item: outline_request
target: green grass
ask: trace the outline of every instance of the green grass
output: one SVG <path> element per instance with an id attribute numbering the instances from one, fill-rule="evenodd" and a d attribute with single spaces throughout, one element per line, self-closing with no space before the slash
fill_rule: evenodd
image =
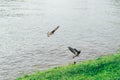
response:
<path id="1" fill-rule="evenodd" d="M 15 80 L 120 80 L 120 52 L 116 53 L 118 54 L 114 54 L 101 57 L 95 60 L 91 60 L 85 61 L 75 64 L 70 64 L 66 66 L 62 66 L 53 68 L 45 71 L 38 71 L 31 75 L 25 75 L 22 77 Z"/>

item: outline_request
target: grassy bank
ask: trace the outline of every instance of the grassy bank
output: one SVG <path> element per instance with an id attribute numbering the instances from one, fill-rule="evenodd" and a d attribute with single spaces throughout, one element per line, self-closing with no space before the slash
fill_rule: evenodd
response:
<path id="1" fill-rule="evenodd" d="M 39 71 L 31 75 L 25 75 L 22 77 L 15 80 L 120 80 L 120 52 L 116 53 L 118 54 L 114 54 L 101 57 L 95 60 L 90 60 L 82 62 L 75 64 L 70 64 L 66 66 L 55 67 L 55 68 L 47 70 L 48 71 L 41 71 L 41 72 Z"/>

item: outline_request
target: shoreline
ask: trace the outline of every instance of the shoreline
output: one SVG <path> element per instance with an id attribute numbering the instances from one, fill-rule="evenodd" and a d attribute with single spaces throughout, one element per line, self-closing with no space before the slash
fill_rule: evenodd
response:
<path id="1" fill-rule="evenodd" d="M 112 77 L 115 78 L 120 79 L 120 77 L 118 77 L 120 74 L 120 73 L 116 71 L 120 71 L 119 64 L 120 66 L 119 60 L 120 62 L 120 52 L 118 52 L 114 54 L 110 54 L 103 56 L 102 56 L 96 59 L 88 60 L 80 62 L 79 62 L 76 64 L 70 63 L 72 64 L 61 66 L 56 67 L 45 70 L 37 71 L 33 73 L 28 75 L 23 75 L 22 77 L 15 79 L 18 80 L 42 80 L 40 79 L 45 80 L 49 80 L 53 79 L 52 80 L 56 79 L 58 80 L 60 79 L 65 80 L 67 79 L 72 80 L 76 80 L 76 74 L 79 79 L 81 76 L 82 78 L 80 79 L 86 79 L 90 77 L 90 80 L 92 80 L 93 78 L 93 80 L 98 78 L 98 80 L 102 78 L 104 79 L 104 78 L 107 79 L 111 76 L 112 79 Z M 92 77 L 91 73 L 92 75 L 95 68 L 96 77 L 95 75 Z M 114 68 L 119 70 L 115 71 L 117 70 L 113 71 L 113 72 L 113 73 L 109 73 L 112 69 L 113 70 L 114 70 Z M 115 74 L 112 74 L 117 72 L 119 74 L 113 75 Z M 74 74 L 75 73 L 75 75 L 72 77 L 70 75 Z M 86 72 L 90 73 L 88 74 L 90 75 L 86 76 L 87 74 Z M 110 75 L 106 74 L 106 71 L 107 73 L 111 74 Z M 115 68 L 116 64 L 118 64 L 117 68 L 116 66 Z M 106 75 L 108 77 L 106 78 L 105 75 Z M 101 71 L 98 70 L 100 69 Z M 74 72 L 75 70 L 76 72 Z M 69 78 L 70 76 L 71 78 Z M 83 72 L 80 72 L 81 71 Z M 54 74 L 55 73 L 57 74 Z M 80 74 L 82 75 L 79 75 Z M 98 74 L 100 75 L 97 75 Z M 66 75 L 68 76 L 65 76 Z M 101 75 L 103 76 L 100 76 Z"/>

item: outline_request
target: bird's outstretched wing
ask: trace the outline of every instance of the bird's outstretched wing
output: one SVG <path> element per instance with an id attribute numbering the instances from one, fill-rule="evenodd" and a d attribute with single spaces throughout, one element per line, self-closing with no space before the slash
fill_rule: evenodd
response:
<path id="1" fill-rule="evenodd" d="M 53 33 L 60 27 L 58 26 L 53 30 L 50 32 Z"/>
<path id="2" fill-rule="evenodd" d="M 74 48 L 75 51 L 78 52 L 78 50 Z"/>
<path id="3" fill-rule="evenodd" d="M 75 55 L 77 55 L 74 49 L 70 47 L 67 48 Z"/>

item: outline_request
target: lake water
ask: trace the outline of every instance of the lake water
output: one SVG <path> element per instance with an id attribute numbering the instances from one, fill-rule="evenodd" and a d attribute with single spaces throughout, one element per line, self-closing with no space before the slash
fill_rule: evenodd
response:
<path id="1" fill-rule="evenodd" d="M 115 53 L 120 47 L 120 0 L 0 0 L 0 80 L 13 80 L 17 77 L 21 76 L 25 74 L 31 73 L 38 70 L 42 70 L 47 69 L 52 67 L 66 64 L 73 63 L 73 61 L 81 61 L 89 59 L 94 59 L 98 57 L 103 55 Z M 75 59 L 72 59 L 73 54 L 68 50 L 68 46 L 74 47 L 74 48 L 82 50 L 80 56 Z M 50 31 L 59 25 L 60 27 L 55 33 L 55 34 L 48 38 L 46 32 Z"/>

